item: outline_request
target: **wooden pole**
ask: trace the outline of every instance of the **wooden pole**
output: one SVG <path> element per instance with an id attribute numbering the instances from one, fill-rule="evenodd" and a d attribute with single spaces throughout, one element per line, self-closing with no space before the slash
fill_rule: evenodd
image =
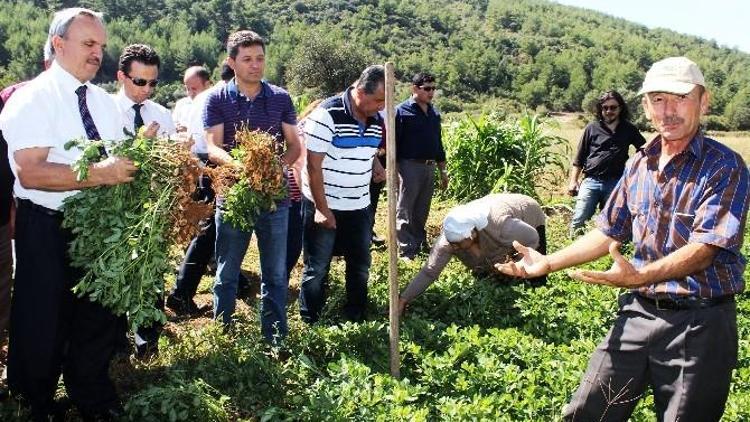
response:
<path id="1" fill-rule="evenodd" d="M 391 375 L 395 378 L 400 378 L 399 331 L 399 323 L 398 302 L 399 294 L 398 271 L 398 246 L 396 236 L 396 209 L 398 190 L 398 176 L 396 158 L 395 123 L 395 113 L 394 102 L 395 88 L 394 66 L 392 62 L 386 62 L 385 67 L 385 87 L 386 101 L 385 105 L 386 123 L 386 156 L 388 196 L 388 237 L 387 241 L 389 254 L 389 314 L 390 328 L 389 332 L 390 338 L 390 365 Z"/>

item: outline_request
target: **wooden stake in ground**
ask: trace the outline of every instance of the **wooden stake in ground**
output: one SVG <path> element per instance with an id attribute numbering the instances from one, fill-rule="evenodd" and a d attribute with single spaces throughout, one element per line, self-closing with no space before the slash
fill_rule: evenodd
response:
<path id="1" fill-rule="evenodd" d="M 385 95 L 386 101 L 385 105 L 386 123 L 386 156 L 388 196 L 388 236 L 389 266 L 389 300 L 390 306 L 389 311 L 390 331 L 390 373 L 395 378 L 400 378 L 399 329 L 398 299 L 399 295 L 398 270 L 398 248 L 396 236 L 396 209 L 398 190 L 398 177 L 396 159 L 394 92 L 395 81 L 394 72 L 394 64 L 388 61 L 385 65 Z"/>

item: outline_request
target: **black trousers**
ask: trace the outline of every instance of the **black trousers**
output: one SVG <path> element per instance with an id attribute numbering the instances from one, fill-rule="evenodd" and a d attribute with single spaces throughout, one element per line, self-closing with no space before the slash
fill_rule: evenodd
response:
<path id="1" fill-rule="evenodd" d="M 8 356 L 8 381 L 11 391 L 22 396 L 32 408 L 32 413 L 42 414 L 51 412 L 59 375 L 63 374 L 68 396 L 82 413 L 96 413 L 118 405 L 118 399 L 108 372 L 115 339 L 116 316 L 99 304 L 76 297 L 71 290 L 81 273 L 69 265 L 68 245 L 72 235 L 61 227 L 62 216 L 20 199 L 16 219 L 16 253 L 17 259 L 16 278 L 11 306 L 10 338 Z"/>

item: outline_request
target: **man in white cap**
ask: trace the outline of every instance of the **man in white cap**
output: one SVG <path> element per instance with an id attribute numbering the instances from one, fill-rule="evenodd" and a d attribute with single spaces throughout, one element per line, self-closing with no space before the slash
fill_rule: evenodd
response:
<path id="1" fill-rule="evenodd" d="M 628 162 L 623 176 L 598 220 L 598 227 L 562 250 L 546 256 L 519 245 L 514 245 L 523 257 L 521 261 L 496 266 L 503 273 L 525 277 L 533 277 L 591 261 L 609 253 L 615 262 L 607 272 L 574 270 L 570 275 L 581 281 L 631 289 L 619 297 L 619 311 L 612 330 L 594 352 L 579 388 L 564 411 L 564 420 L 627 420 L 648 386 L 652 388 L 658 421 L 718 421 L 723 413 L 738 349 L 735 296 L 744 290 L 743 275 L 745 260 L 741 253 L 748 202 L 749 172 L 741 157 L 725 145 L 705 136 L 700 129 L 700 116 L 708 110 L 709 97 L 703 76 L 697 65 L 685 57 L 671 57 L 655 63 L 647 73 L 641 89 L 643 108 L 659 134 Z M 621 242 L 633 243 L 633 256 L 628 260 L 619 253 Z"/>
<path id="2" fill-rule="evenodd" d="M 492 265 L 507 261 L 509 256 L 515 253 L 512 245 L 514 240 L 546 254 L 545 216 L 539 204 L 532 198 L 519 194 L 492 194 L 452 209 L 444 220 L 442 232 L 432 249 L 427 261 L 419 273 L 409 284 L 399 298 L 399 306 L 401 314 L 409 302 L 419 295 L 436 280 L 451 258 L 455 256 L 478 276 L 485 276 L 495 271 Z M 530 281 L 532 285 L 536 286 L 546 283 L 546 275 Z"/>

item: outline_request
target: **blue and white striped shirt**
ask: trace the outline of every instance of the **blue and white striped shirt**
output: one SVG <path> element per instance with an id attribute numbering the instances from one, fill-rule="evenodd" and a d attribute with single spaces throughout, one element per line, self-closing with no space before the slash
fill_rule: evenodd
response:
<path id="1" fill-rule="evenodd" d="M 370 205 L 369 188 L 372 175 L 373 158 L 381 141 L 382 133 L 382 122 L 378 115 L 369 117 L 365 126 L 353 117 L 350 92 L 351 88 L 341 95 L 327 99 L 304 120 L 304 131 L 307 150 L 326 155 L 322 163 L 325 196 L 330 209 L 343 211 L 363 209 Z M 309 185 L 309 176 L 306 170 L 303 175 L 303 193 L 308 199 L 313 200 Z"/>

